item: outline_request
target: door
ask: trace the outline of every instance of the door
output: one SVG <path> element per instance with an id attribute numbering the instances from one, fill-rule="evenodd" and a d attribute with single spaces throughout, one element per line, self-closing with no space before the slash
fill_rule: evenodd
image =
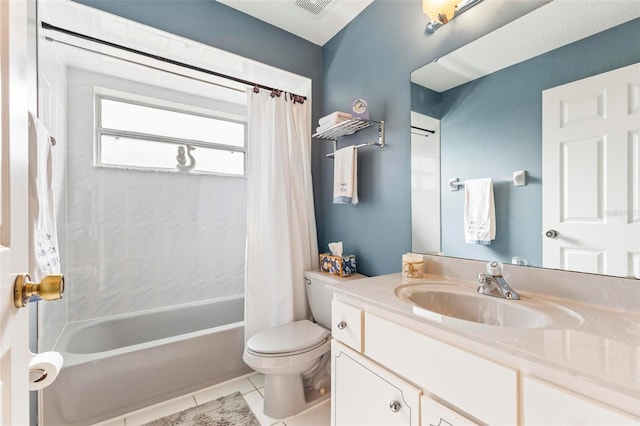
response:
<path id="1" fill-rule="evenodd" d="M 27 1 L 0 0 L 0 167 L 0 381 L 0 424 L 20 426 L 29 424 L 28 347 L 28 310 L 15 308 L 13 300 L 13 285 L 16 274 L 27 271 L 28 265 L 28 142 L 27 109 L 35 104 L 33 93 L 35 86 L 35 56 L 32 62 L 28 61 L 29 41 L 27 11 L 29 6 Z"/>
<path id="2" fill-rule="evenodd" d="M 640 152 L 640 63 L 543 91 L 543 230 L 549 236 L 543 236 L 543 266 L 578 271 L 621 276 L 640 276 L 640 179 L 639 174 Z"/>
<path id="3" fill-rule="evenodd" d="M 386 426 L 416 426 L 420 424 L 420 415 L 419 398 L 423 392 L 344 345 L 333 339 L 332 344 L 332 389 L 333 395 L 331 399 L 332 407 L 332 426 Z"/>

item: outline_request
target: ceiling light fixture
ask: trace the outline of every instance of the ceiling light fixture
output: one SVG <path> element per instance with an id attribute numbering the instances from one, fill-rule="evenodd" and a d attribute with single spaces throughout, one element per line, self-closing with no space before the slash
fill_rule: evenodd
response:
<path id="1" fill-rule="evenodd" d="M 427 33 L 433 33 L 441 26 L 470 8 L 481 2 L 483 0 L 422 0 L 423 11 L 431 20 L 427 26 Z"/>

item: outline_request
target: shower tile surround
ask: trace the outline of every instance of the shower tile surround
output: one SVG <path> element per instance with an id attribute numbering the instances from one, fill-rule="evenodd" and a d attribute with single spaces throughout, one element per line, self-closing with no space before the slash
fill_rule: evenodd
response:
<path id="1" fill-rule="evenodd" d="M 68 261 L 66 266 L 68 309 L 68 322 L 108 316 L 238 294 L 244 292 L 244 260 L 246 225 L 246 178 L 104 168 L 93 166 L 93 87 L 102 87 L 202 107 L 219 108 L 220 102 L 74 68 L 68 68 L 68 86 L 69 136 L 67 182 L 68 198 Z"/>
<path id="2" fill-rule="evenodd" d="M 39 54 L 38 63 L 39 72 L 38 79 L 39 117 L 52 136 L 56 138 L 56 144 L 53 148 L 53 182 L 54 200 L 61 267 L 64 268 L 68 260 L 66 243 L 67 229 L 67 212 L 66 171 L 67 129 L 66 125 L 67 117 L 67 97 L 66 88 L 67 84 L 66 67 L 61 61 L 61 55 L 56 45 L 50 49 L 42 49 Z M 31 303 L 29 309 L 38 309 L 38 331 L 31 331 L 34 335 L 38 334 L 38 343 L 40 352 L 50 350 L 66 324 L 67 314 L 67 301 L 63 299 L 46 303 Z"/>
<path id="3" fill-rule="evenodd" d="M 42 305 L 40 350 L 50 350 L 66 323 L 239 294 L 244 291 L 244 259 L 246 224 L 246 178 L 104 168 L 93 166 L 93 87 L 97 86 L 202 107 L 218 108 L 220 102 L 74 68 L 65 68 L 58 64 L 58 77 L 63 79 L 54 92 L 64 97 L 57 107 L 62 111 L 57 114 L 64 124 L 64 113 L 68 111 L 68 142 L 63 136 L 56 147 L 63 161 L 66 148 L 68 164 L 56 163 L 60 176 L 60 205 L 68 205 L 68 217 L 63 208 L 59 209 L 58 225 L 63 267 L 67 285 L 64 300 Z M 48 74 L 49 66 L 42 68 L 41 84 Z M 55 111 L 51 102 L 43 110 Z M 54 135 L 63 135 L 50 126 Z M 66 187 L 62 182 L 66 173 Z"/>

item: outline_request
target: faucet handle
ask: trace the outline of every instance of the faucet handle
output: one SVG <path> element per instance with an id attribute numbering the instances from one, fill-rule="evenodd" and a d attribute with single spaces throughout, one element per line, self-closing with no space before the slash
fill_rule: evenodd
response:
<path id="1" fill-rule="evenodd" d="M 497 276 L 501 276 L 503 271 L 503 264 L 500 262 L 496 261 L 492 261 L 492 262 L 487 263 L 486 269 L 488 274 L 490 275 Z"/>

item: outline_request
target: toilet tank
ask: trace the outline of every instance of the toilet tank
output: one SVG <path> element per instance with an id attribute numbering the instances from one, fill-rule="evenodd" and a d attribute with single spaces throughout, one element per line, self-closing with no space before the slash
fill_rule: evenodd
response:
<path id="1" fill-rule="evenodd" d="M 329 283 L 334 284 L 364 278 L 362 274 L 356 274 L 343 278 L 338 277 L 316 271 L 308 271 L 304 272 L 305 284 L 307 298 L 314 320 L 331 331 L 331 304 L 333 292 L 324 286 Z"/>

